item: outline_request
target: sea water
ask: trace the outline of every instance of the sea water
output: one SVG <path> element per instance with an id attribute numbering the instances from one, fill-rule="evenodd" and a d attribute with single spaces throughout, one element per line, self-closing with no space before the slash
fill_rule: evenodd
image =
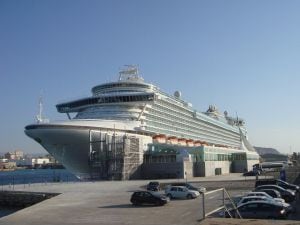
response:
<path id="1" fill-rule="evenodd" d="M 21 169 L 23 170 L 7 171 L 1 171 L 0 174 L 0 185 L 8 185 L 25 184 L 36 183 L 55 182 L 59 182 L 78 181 L 78 179 L 72 174 L 65 169 Z"/>

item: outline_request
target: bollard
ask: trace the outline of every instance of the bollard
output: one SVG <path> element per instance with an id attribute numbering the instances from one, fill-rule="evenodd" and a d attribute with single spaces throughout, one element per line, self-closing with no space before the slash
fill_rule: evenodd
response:
<path id="1" fill-rule="evenodd" d="M 203 203 L 202 201 L 203 213 L 203 221 L 205 218 L 205 193 L 202 193 L 202 197 Z"/>

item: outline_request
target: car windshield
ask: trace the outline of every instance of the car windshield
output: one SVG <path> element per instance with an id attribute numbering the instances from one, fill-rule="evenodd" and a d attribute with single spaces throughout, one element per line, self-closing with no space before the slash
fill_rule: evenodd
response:
<path id="1" fill-rule="evenodd" d="M 275 188 L 277 190 L 285 191 L 285 189 L 277 185 L 269 185 L 271 186 L 267 185 L 263 185 L 263 187 L 262 185 L 260 189 L 268 188 L 272 189 Z"/>
<path id="2" fill-rule="evenodd" d="M 192 185 L 188 183 L 187 182 L 186 187 L 190 188 L 194 188 L 196 187 Z"/>
<path id="3" fill-rule="evenodd" d="M 284 181 L 280 180 L 277 181 L 280 183 L 286 185 L 292 185 Z"/>

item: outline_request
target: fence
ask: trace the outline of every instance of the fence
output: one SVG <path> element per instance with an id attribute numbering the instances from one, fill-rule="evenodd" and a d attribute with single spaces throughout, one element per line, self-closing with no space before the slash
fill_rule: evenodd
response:
<path id="1" fill-rule="evenodd" d="M 232 205 L 232 206 L 235 210 L 238 218 L 242 218 L 235 204 L 232 200 L 229 194 L 226 190 L 225 188 L 221 188 L 215 190 L 203 193 L 202 196 L 203 219 L 213 214 L 222 210 L 223 210 L 224 214 L 224 218 L 225 216 L 225 212 L 227 212 L 230 217 L 233 217 L 228 208 L 228 205 Z M 229 200 L 229 204 L 225 202 Z M 209 205 L 208 203 L 209 200 Z"/>
<path id="2" fill-rule="evenodd" d="M 56 182 L 76 182 L 80 180 L 65 170 L 63 169 L 51 169 L 47 170 L 42 169 L 38 170 L 27 170 L 8 172 L 4 172 L 0 173 L 0 181 L 1 189 L 3 190 L 5 185 L 7 188 L 14 190 L 15 185 L 27 185 L 31 186 L 29 185 L 36 183 L 46 184 Z"/>

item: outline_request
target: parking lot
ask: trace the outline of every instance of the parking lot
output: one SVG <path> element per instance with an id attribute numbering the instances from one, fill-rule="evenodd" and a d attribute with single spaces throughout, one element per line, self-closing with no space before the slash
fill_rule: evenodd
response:
<path id="1" fill-rule="evenodd" d="M 63 193 L 53 198 L 19 211 L 6 217 L 0 218 L 0 224 L 7 225 L 21 224 L 44 225 L 90 224 L 105 225 L 134 224 L 132 225 L 173 224 L 171 225 L 181 224 L 199 224 L 203 217 L 203 206 L 202 198 L 187 200 L 173 200 L 164 206 L 133 206 L 130 202 L 130 197 L 135 190 L 142 190 L 149 181 L 124 181 L 118 182 L 91 182 L 60 184 L 49 184 L 45 185 L 39 184 L 33 185 L 29 187 L 21 185 L 15 187 L 15 190 L 41 192 L 48 192 Z M 225 186 L 232 197 L 238 196 L 246 192 L 253 190 L 253 181 L 247 180 L 228 180 L 232 177 L 226 177 L 227 181 L 221 181 L 203 180 L 198 183 L 211 190 Z M 222 195 L 217 193 L 207 197 L 205 206 L 206 212 L 212 209 L 219 207 L 222 202 Z M 299 200 L 294 204 L 298 207 L 297 210 L 289 219 L 300 220 L 299 204 Z M 224 222 L 229 219 L 223 219 Z"/>

